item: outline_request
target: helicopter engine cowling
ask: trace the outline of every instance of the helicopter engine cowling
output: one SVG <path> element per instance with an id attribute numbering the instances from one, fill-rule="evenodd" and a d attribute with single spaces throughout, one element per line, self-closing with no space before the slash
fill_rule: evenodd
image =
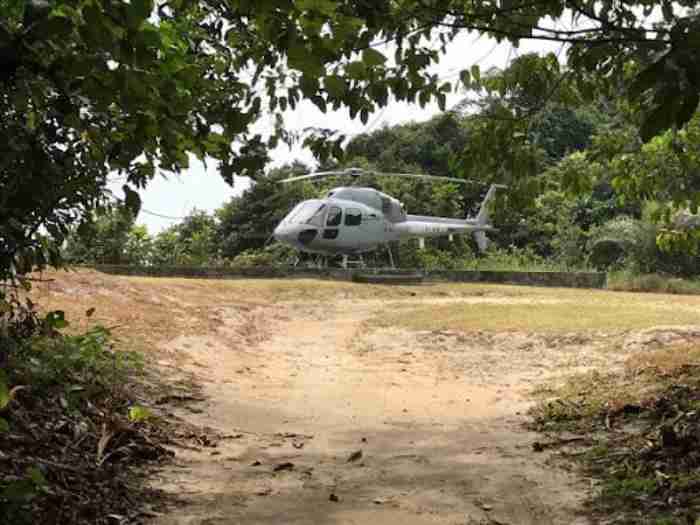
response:
<path id="1" fill-rule="evenodd" d="M 372 188 L 352 187 L 339 187 L 329 192 L 326 197 L 363 203 L 381 212 L 388 221 L 396 223 L 406 220 L 406 211 L 400 201 L 384 193 Z"/>

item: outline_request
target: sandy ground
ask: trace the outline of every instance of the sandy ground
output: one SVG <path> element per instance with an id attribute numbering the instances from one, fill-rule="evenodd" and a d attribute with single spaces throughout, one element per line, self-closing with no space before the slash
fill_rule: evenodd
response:
<path id="1" fill-rule="evenodd" d="M 222 438 L 215 448 L 204 446 L 196 450 L 177 450 L 177 464 L 159 473 L 155 485 L 180 498 L 181 506 L 154 521 L 158 524 L 417 524 L 589 524 L 579 508 L 589 484 L 547 464 L 547 455 L 532 453 L 532 443 L 542 437 L 523 430 L 524 412 L 531 403 L 527 393 L 544 379 L 611 360 L 608 338 L 576 335 L 538 336 L 514 333 L 409 332 L 398 328 L 369 329 L 367 321 L 389 309 L 406 305 L 404 301 L 348 300 L 325 304 L 285 303 L 246 309 L 217 309 L 219 324 L 214 334 L 182 336 L 162 344 L 170 352 L 189 356 L 179 371 L 194 375 L 203 386 L 205 401 L 178 413 L 189 422 L 214 429 Z"/>
<path id="2" fill-rule="evenodd" d="M 700 298 L 494 286 L 444 285 L 425 287 L 382 287 L 318 281 L 233 281 L 127 278 L 82 271 L 49 275 L 46 283 L 36 285 L 32 296 L 46 309 L 64 309 L 76 333 L 98 324 L 113 327 L 118 347 L 141 350 L 175 389 L 191 395 L 193 382 L 201 386 L 202 401 L 158 406 L 182 419 L 182 429 L 174 434 L 176 461 L 153 475 L 153 485 L 170 494 L 177 504 L 153 520 L 153 525 L 294 524 L 590 524 L 581 506 L 592 484 L 548 462 L 547 453 L 533 453 L 532 444 L 547 438 L 524 430 L 533 388 L 590 368 L 613 370 L 630 354 L 648 348 L 700 341 L 700 327 L 687 325 L 700 318 Z M 465 331 L 415 331 L 375 321 L 429 313 L 434 307 L 441 326 L 444 314 L 470 311 L 483 305 L 490 316 L 509 313 L 490 330 L 471 320 Z M 606 330 L 522 330 L 523 321 L 556 313 L 558 323 L 597 314 L 605 307 Z M 95 314 L 87 318 L 84 311 L 94 308 Z"/>

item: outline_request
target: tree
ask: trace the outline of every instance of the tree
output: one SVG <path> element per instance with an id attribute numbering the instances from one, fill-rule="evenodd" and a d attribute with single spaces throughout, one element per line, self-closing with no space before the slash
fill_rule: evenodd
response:
<path id="1" fill-rule="evenodd" d="M 135 217 L 131 209 L 123 205 L 116 205 L 101 209 L 68 235 L 64 252 L 68 260 L 75 263 L 129 264 L 134 263 L 143 257 L 136 252 L 136 246 L 146 246 L 147 231 L 143 228 L 135 226 Z"/>
<path id="2" fill-rule="evenodd" d="M 245 251 L 262 248 L 271 235 L 275 227 L 296 204 L 304 199 L 316 197 L 320 194 L 322 187 L 303 183 L 279 184 L 278 181 L 284 178 L 308 173 L 309 167 L 296 160 L 294 163 L 271 170 L 267 177 L 261 178 L 239 196 L 235 197 L 216 211 L 217 221 L 216 242 L 220 249 L 221 256 L 230 259 Z"/>
<path id="3" fill-rule="evenodd" d="M 73 228 L 67 237 L 66 242 L 62 250 L 63 257 L 72 264 L 126 264 L 143 265 L 151 263 L 153 259 L 154 240 L 148 232 L 146 226 L 135 224 L 136 219 L 131 210 L 124 205 L 118 204 L 103 208 L 93 213 L 89 220 L 83 221 L 79 228 Z"/>
<path id="4" fill-rule="evenodd" d="M 216 239 L 216 233 L 217 223 L 215 217 L 203 211 L 199 211 L 195 209 L 186 216 L 182 222 L 170 228 L 177 234 L 177 245 L 175 251 L 177 255 L 175 260 L 176 264 L 197 265 L 211 264 L 217 257 L 220 251 Z"/>
<path id="5" fill-rule="evenodd" d="M 401 67 L 387 67 L 386 57 L 369 46 L 379 38 L 404 40 L 407 27 L 384 18 L 392 9 L 391 2 L 301 2 L 199 1 L 154 2 L 150 0 L 116 3 L 105 0 L 57 0 L 50 4 L 37 0 L 0 0 L 0 11 L 9 15 L 0 22 L 0 180 L 2 197 L 0 217 L 0 278 L 6 277 L 13 267 L 25 260 L 22 272 L 37 263 L 57 262 L 59 254 L 36 235 L 41 226 L 60 244 L 72 224 L 87 216 L 102 199 L 108 173 L 117 171 L 126 177 L 126 202 L 136 212 L 139 203 L 134 188 L 142 188 L 158 170 L 180 171 L 188 166 L 189 155 L 218 161 L 223 178 L 232 183 L 234 173 L 256 175 L 267 162 L 267 149 L 286 137 L 279 115 L 305 97 L 321 108 L 345 106 L 365 121 L 376 106 L 387 104 L 390 91 L 399 99 L 436 97 L 444 103 L 445 96 L 437 81 L 422 72 L 438 55 L 413 42 L 403 51 Z M 278 125 L 268 138 L 252 132 L 252 125 L 267 111 L 278 115 Z M 328 132 L 310 143 L 318 153 L 327 154 Z"/>
<path id="6" fill-rule="evenodd" d="M 152 251 L 153 239 L 149 234 L 146 226 L 142 225 L 135 225 L 129 231 L 124 248 L 124 256 L 128 264 L 137 265 L 146 265 L 150 263 L 152 259 Z"/>
<path id="7" fill-rule="evenodd" d="M 218 162 L 222 176 L 231 183 L 234 174 L 259 174 L 267 159 L 267 148 L 290 138 L 283 128 L 282 113 L 305 98 L 324 111 L 343 107 L 366 123 L 371 112 L 394 99 L 425 104 L 435 99 L 444 108 L 447 93 L 455 86 L 428 72 L 452 39 L 462 31 L 475 31 L 516 44 L 527 38 L 567 43 L 568 66 L 565 76 L 583 97 L 619 98 L 623 94 L 638 111 L 644 141 L 667 128 L 684 126 L 698 105 L 700 21 L 691 0 L 650 2 L 646 0 L 605 1 L 583 0 L 493 2 L 485 0 L 377 0 L 309 0 L 289 1 L 213 0 L 161 2 L 142 0 L 120 3 L 103 0 L 0 0 L 0 11 L 7 14 L 0 24 L 0 181 L 2 192 L 0 219 L 0 278 L 21 265 L 24 270 L 34 263 L 57 262 L 58 251 L 41 240 L 40 229 L 60 243 L 71 224 L 80 221 L 101 201 L 108 172 L 124 174 L 126 201 L 135 211 L 139 204 L 134 188 L 142 188 L 158 170 L 179 171 L 187 167 L 190 155 Z M 321 158 L 340 154 L 341 137 L 323 128 L 306 140 Z M 278 124 L 268 137 L 253 132 L 255 121 L 270 113 Z M 525 63 L 512 82 L 531 92 L 534 77 Z M 482 83 L 479 68 L 466 66 L 460 82 L 472 86 Z M 578 27 L 563 30 L 548 21 L 572 15 Z M 531 160 L 529 148 L 517 147 L 514 159 L 526 167 Z M 375 47 L 382 41 L 392 43 L 392 60 Z M 657 23 L 645 22 L 655 6 L 661 7 Z M 543 94 L 559 92 L 563 81 L 541 84 L 554 89 Z"/>
<path id="8" fill-rule="evenodd" d="M 152 264 L 160 266 L 170 266 L 178 264 L 182 257 L 183 246 L 179 241 L 179 236 L 176 228 L 171 227 L 157 234 L 153 240 L 152 246 L 151 259 Z"/>
<path id="9" fill-rule="evenodd" d="M 353 138 L 348 144 L 346 150 L 347 163 L 354 162 L 361 158 L 365 159 L 377 170 L 387 172 L 402 171 L 410 167 L 432 175 L 451 175 L 454 162 L 457 156 L 467 144 L 468 132 L 462 117 L 448 111 L 422 123 L 413 123 L 383 128 L 368 134 L 361 134 Z"/>

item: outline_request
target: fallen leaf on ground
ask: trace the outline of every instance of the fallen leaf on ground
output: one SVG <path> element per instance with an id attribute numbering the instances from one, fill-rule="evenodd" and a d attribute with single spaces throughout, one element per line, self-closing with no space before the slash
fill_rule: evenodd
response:
<path id="1" fill-rule="evenodd" d="M 286 470 L 290 470 L 294 469 L 295 465 L 293 463 L 289 462 L 285 462 L 277 465 L 273 468 L 273 471 L 277 472 Z"/>
<path id="2" fill-rule="evenodd" d="M 358 460 L 362 458 L 363 454 L 362 450 L 358 450 L 354 452 L 348 457 L 347 462 L 353 462 Z"/>

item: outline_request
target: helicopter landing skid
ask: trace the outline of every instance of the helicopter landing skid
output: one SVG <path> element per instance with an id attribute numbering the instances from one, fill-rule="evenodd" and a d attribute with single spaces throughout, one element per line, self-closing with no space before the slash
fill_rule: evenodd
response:
<path id="1" fill-rule="evenodd" d="M 343 255 L 342 264 L 341 262 L 342 268 L 347 269 L 352 267 L 361 268 L 365 268 L 366 266 L 364 259 L 361 254 L 356 257 L 352 259 L 347 255 Z"/>

